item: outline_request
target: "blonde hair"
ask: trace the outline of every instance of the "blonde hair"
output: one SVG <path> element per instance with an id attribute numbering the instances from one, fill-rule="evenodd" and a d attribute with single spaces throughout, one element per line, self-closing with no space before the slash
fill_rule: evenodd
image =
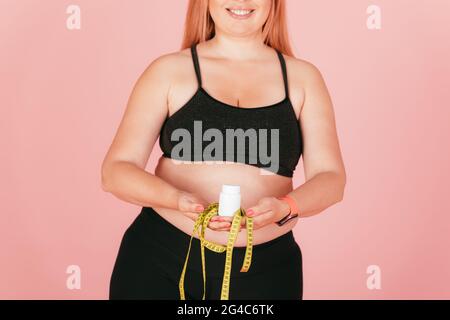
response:
<path id="1" fill-rule="evenodd" d="M 184 35 L 182 45 L 182 49 L 190 48 L 193 44 L 209 40 L 215 35 L 215 25 L 208 8 L 208 0 L 189 0 L 187 13 L 186 17 Z M 289 56 L 294 56 L 289 40 L 287 28 L 286 7 L 285 0 L 272 0 L 272 4 L 268 18 L 263 27 L 263 38 L 265 44 Z"/>

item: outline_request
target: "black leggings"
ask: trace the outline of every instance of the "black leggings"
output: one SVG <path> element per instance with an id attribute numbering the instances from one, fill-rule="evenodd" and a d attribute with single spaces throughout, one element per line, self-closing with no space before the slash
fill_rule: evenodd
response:
<path id="1" fill-rule="evenodd" d="M 109 299 L 161 299 L 176 300 L 180 299 L 178 284 L 189 245 L 190 236 L 167 221 L 150 207 L 143 207 L 139 215 L 128 228 L 123 236 L 110 280 Z M 245 252 L 245 247 L 233 247 L 232 268 L 230 282 L 229 299 L 302 299 L 303 291 L 302 266 L 302 256 L 300 248 L 296 242 L 293 233 L 289 232 L 270 241 L 253 246 L 252 262 L 249 271 L 245 273 L 240 272 Z M 193 238 L 188 265 L 186 270 L 184 290 L 187 300 L 201 300 L 203 295 L 203 280 L 201 264 L 200 242 L 198 238 Z M 220 297 L 226 253 L 217 253 L 205 248 L 206 272 L 207 276 L 205 299 L 219 300 Z"/>

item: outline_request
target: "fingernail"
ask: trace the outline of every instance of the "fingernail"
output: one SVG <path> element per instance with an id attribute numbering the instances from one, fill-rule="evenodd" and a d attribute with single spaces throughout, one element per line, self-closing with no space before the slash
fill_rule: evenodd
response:
<path id="1" fill-rule="evenodd" d="M 254 213 L 255 212 L 251 209 L 250 208 L 247 212 L 248 217 L 249 216 L 252 216 Z"/>
<path id="2" fill-rule="evenodd" d="M 203 211 L 204 210 L 203 206 L 199 205 L 197 205 L 196 208 L 197 211 Z"/>

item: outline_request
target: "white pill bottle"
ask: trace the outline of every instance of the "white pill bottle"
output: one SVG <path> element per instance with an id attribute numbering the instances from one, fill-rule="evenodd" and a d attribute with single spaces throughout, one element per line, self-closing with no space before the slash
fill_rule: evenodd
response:
<path id="1" fill-rule="evenodd" d="M 222 186 L 222 190 L 220 194 L 219 201 L 218 215 L 223 216 L 232 217 L 236 211 L 240 208 L 241 202 L 240 185 L 230 185 L 224 184 Z"/>

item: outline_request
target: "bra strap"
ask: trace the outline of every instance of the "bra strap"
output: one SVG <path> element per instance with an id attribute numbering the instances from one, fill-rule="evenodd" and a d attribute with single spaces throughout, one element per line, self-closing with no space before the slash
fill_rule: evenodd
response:
<path id="1" fill-rule="evenodd" d="M 276 51 L 278 55 L 282 69 L 284 83 L 285 89 L 286 98 L 289 98 L 289 91 L 287 74 L 287 70 L 285 60 L 281 52 L 276 49 Z"/>
<path id="2" fill-rule="evenodd" d="M 191 53 L 195 70 L 196 75 L 198 82 L 199 87 L 203 86 L 202 85 L 201 75 L 198 57 L 196 46 L 198 45 L 195 42 L 191 47 Z"/>

